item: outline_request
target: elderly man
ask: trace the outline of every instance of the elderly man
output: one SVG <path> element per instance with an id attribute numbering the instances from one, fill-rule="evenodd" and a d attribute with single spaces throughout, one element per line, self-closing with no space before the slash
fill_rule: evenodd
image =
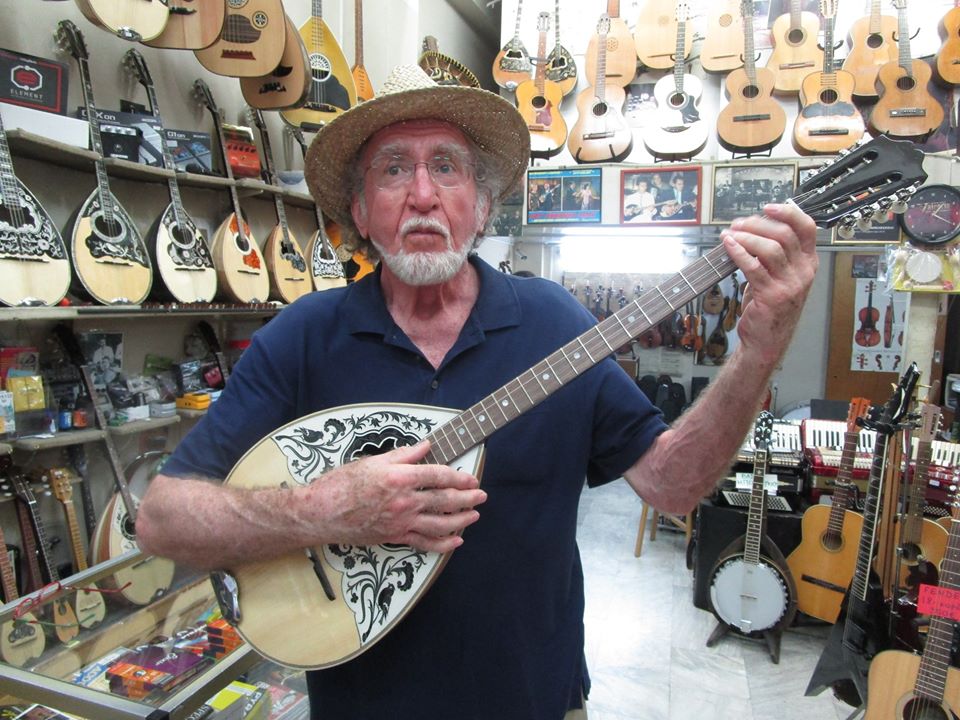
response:
<path id="1" fill-rule="evenodd" d="M 307 673 L 314 719 L 384 719 L 559 720 L 579 710 L 590 686 L 584 660 L 583 576 L 574 535 L 580 490 L 624 477 L 646 501 L 665 511 L 687 513 L 723 473 L 751 424 L 772 371 L 786 348 L 817 267 L 813 222 L 794 206 L 769 206 L 763 216 L 739 220 L 721 234 L 724 247 L 750 282 L 752 299 L 739 321 L 740 346 L 699 402 L 669 430 L 634 382 L 610 358 L 602 359 L 530 410 L 487 436 L 482 488 L 470 472 L 429 461 L 433 448 L 410 430 L 416 411 L 388 431 L 379 424 L 356 439 L 344 463 L 292 483 L 287 467 L 276 467 L 276 484 L 263 490 L 216 484 L 260 438 L 304 415 L 358 403 L 408 403 L 416 407 L 468 408 L 592 327 L 592 318 L 559 284 L 501 274 L 473 255 L 496 201 L 507 196 L 522 179 L 528 158 L 530 135 L 515 108 L 494 94 L 470 88 L 436 86 L 416 68 L 398 68 L 377 98 L 350 110 L 322 129 L 311 147 L 305 170 L 312 193 L 352 243 L 381 260 L 377 272 L 346 288 L 308 295 L 286 309 L 255 335 L 220 398 L 152 483 L 139 512 L 138 538 L 144 550 L 198 567 L 229 569 L 304 553 L 305 548 L 399 545 L 450 555 L 443 571 L 392 631 L 342 664 Z M 313 432 L 344 434 L 372 405 L 353 405 L 349 419 Z M 308 627 L 321 619 L 297 614 L 296 601 L 276 596 L 276 610 L 295 613 L 289 621 Z M 524 388 L 516 386 L 496 400 L 507 410 Z M 359 457 L 370 447 L 386 452 Z"/>

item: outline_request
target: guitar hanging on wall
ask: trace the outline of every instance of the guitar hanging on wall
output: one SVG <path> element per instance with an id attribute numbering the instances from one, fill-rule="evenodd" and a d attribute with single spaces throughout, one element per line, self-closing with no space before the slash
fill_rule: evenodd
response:
<path id="1" fill-rule="evenodd" d="M 208 0 L 162 0 L 168 7 L 168 17 L 163 32 L 155 38 L 143 43 L 151 47 L 172 49 L 195 50 L 206 48 L 215 42 L 220 36 L 226 16 L 227 3 L 216 0 L 212 2 Z"/>
<path id="2" fill-rule="evenodd" d="M 218 39 L 206 48 L 193 51 L 197 59 L 209 72 L 232 77 L 261 77 L 274 71 L 281 59 L 284 50 L 286 33 L 284 20 L 285 16 L 281 0 L 226 0 L 227 13 Z"/>
<path id="3" fill-rule="evenodd" d="M 601 18 L 606 17 L 608 21 L 603 36 L 598 31 L 589 39 L 584 64 L 585 78 L 592 83 L 597 76 L 598 64 L 603 61 L 603 77 L 609 84 L 624 87 L 631 83 L 636 74 L 637 66 L 637 53 L 633 36 L 624 20 L 620 15 L 620 0 L 607 0 L 607 11 Z"/>
<path id="4" fill-rule="evenodd" d="M 880 67 L 888 62 L 896 61 L 898 50 L 896 42 L 897 28 L 897 18 L 889 15 L 881 15 L 881 0 L 871 0 L 871 13 L 855 21 L 849 30 L 850 50 L 842 65 L 843 70 L 854 75 L 855 79 L 854 95 L 861 97 L 877 98 L 878 94 L 876 83 L 877 75 Z"/>
<path id="5" fill-rule="evenodd" d="M 514 35 L 498 53 L 493 62 L 492 72 L 494 81 L 501 87 L 511 91 L 515 90 L 520 83 L 530 79 L 532 67 L 527 49 L 520 39 L 520 30 L 523 0 L 518 0 Z"/>
<path id="6" fill-rule="evenodd" d="M 153 40 L 163 32 L 169 20 L 170 14 L 166 0 L 141 0 L 136 3 L 119 3 L 114 0 L 76 0 L 76 4 L 83 15 L 92 23 L 126 40 L 140 42 Z"/>
<path id="7" fill-rule="evenodd" d="M 516 102 L 519 113 L 523 117 L 531 136 L 531 156 L 547 158 L 557 154 L 564 148 L 567 137 L 567 129 L 560 108 L 563 97 L 563 91 L 559 85 L 546 79 L 546 64 L 540 60 L 536 64 L 535 79 L 522 81 L 516 88 Z M 541 12 L 538 18 L 539 40 L 537 58 L 544 58 L 546 50 L 546 35 L 549 29 L 550 18 L 549 13 Z"/>
<path id="8" fill-rule="evenodd" d="M 800 90 L 803 80 L 807 75 L 823 65 L 823 52 L 818 45 L 819 20 L 815 14 L 801 9 L 801 0 L 790 0 L 790 11 L 781 15 L 775 21 L 770 34 L 774 50 L 768 59 L 766 67 L 775 73 L 775 91 L 782 93 L 796 93 Z"/>
<path id="9" fill-rule="evenodd" d="M 944 41 L 936 55 L 936 70 L 937 76 L 942 83 L 953 86 L 960 85 L 960 2 L 955 1 L 956 6 L 947 12 L 941 20 L 939 24 L 941 32 L 944 37 Z"/>
<path id="10" fill-rule="evenodd" d="M 707 29 L 700 53 L 700 58 L 703 69 L 709 72 L 728 72 L 741 67 L 747 55 L 745 51 L 745 21 L 749 21 L 752 30 L 753 16 L 742 16 L 742 0 L 712 0 L 707 11 Z"/>
<path id="11" fill-rule="evenodd" d="M 682 64 L 690 54 L 692 47 L 693 33 L 682 33 L 678 25 L 687 20 L 688 9 L 686 0 L 645 0 L 640 12 L 633 36 L 638 60 L 647 68 L 658 70 L 672 69 L 678 60 Z"/>

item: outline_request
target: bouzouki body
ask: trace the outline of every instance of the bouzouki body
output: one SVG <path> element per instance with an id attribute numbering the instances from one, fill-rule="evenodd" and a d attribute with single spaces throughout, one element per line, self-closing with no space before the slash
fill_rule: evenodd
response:
<path id="1" fill-rule="evenodd" d="M 560 25 L 559 12 L 560 0 L 555 0 L 555 11 L 554 15 L 555 31 L 555 44 L 546 58 L 546 79 L 559 85 L 564 97 L 575 89 L 577 82 L 577 68 L 574 57 L 560 42 Z"/>
<path id="2" fill-rule="evenodd" d="M 282 0 L 227 0 L 227 12 L 219 38 L 208 47 L 194 51 L 198 60 L 206 69 L 215 74 L 233 77 L 259 77 L 269 74 L 277 67 L 284 50 L 286 33 Z"/>
<path id="3" fill-rule="evenodd" d="M 264 257 L 248 225 L 233 212 L 220 225 L 214 234 L 211 250 L 218 275 L 219 287 L 232 301 L 242 303 L 266 302 L 269 296 L 270 284 Z M 244 225 L 241 233 L 241 221 Z"/>
<path id="4" fill-rule="evenodd" d="M 511 91 L 515 90 L 520 83 L 530 79 L 533 68 L 528 52 L 520 38 L 520 29 L 523 1 L 518 0 L 514 34 L 501 49 L 495 57 L 492 68 L 493 80 L 501 87 Z"/>
<path id="5" fill-rule="evenodd" d="M 279 110 L 298 106 L 304 102 L 310 89 L 312 78 L 306 48 L 295 26 L 287 15 L 285 18 L 285 41 L 283 53 L 277 66 L 268 74 L 258 77 L 248 77 L 240 78 L 240 85 L 243 98 L 249 106 L 263 110 Z"/>
<path id="6" fill-rule="evenodd" d="M 791 0 L 791 12 L 779 16 L 775 21 L 771 33 L 774 50 L 768 59 L 766 67 L 775 73 L 775 90 L 780 93 L 797 93 L 800 89 L 804 77 L 823 65 L 823 52 L 818 46 L 818 36 L 820 25 L 818 17 L 814 13 L 799 10 L 800 5 L 799 0 Z"/>
<path id="7" fill-rule="evenodd" d="M 134 41 L 148 41 L 158 37 L 165 29 L 170 14 L 166 3 L 161 0 L 141 0 L 137 2 L 116 2 L 116 0 L 75 0 L 81 12 L 90 22 L 115 34 L 124 39 Z"/>
<path id="8" fill-rule="evenodd" d="M 854 75 L 855 79 L 854 95 L 861 97 L 877 97 L 876 79 L 880 67 L 888 62 L 897 61 L 897 18 L 889 15 L 881 15 L 880 8 L 881 0 L 872 0 L 872 14 L 857 19 L 850 28 L 849 37 L 851 48 L 842 65 L 843 70 Z"/>
<path id="9" fill-rule="evenodd" d="M 741 15 L 741 0 L 711 0 L 707 12 L 707 25 L 705 37 L 700 52 L 701 65 L 707 72 L 728 72 L 741 67 L 746 56 L 744 45 L 744 19 Z M 752 15 L 748 19 L 752 26 Z"/>
<path id="10" fill-rule="evenodd" d="M 193 50 L 203 49 L 214 43 L 219 37 L 225 22 L 227 3 L 222 0 L 166 0 L 169 10 L 166 25 L 162 33 L 155 38 L 144 43 L 149 46 L 159 48 Z"/>

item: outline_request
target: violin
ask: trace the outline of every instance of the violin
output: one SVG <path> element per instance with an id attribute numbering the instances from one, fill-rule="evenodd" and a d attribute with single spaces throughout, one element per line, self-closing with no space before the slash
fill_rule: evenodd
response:
<path id="1" fill-rule="evenodd" d="M 879 310 L 872 305 L 872 294 L 874 290 L 874 282 L 868 283 L 868 300 L 867 305 L 859 310 L 858 315 L 860 326 L 855 334 L 855 342 L 862 347 L 873 347 L 879 344 L 881 340 L 881 334 L 876 326 L 880 315 Z"/>

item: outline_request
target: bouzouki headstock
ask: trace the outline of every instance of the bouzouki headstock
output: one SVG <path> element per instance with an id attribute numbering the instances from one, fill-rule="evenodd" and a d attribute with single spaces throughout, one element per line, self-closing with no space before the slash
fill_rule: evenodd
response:
<path id="1" fill-rule="evenodd" d="M 89 54 L 83 34 L 71 20 L 62 20 L 58 23 L 54 38 L 58 45 L 68 52 L 77 60 L 89 60 Z"/>
<path id="2" fill-rule="evenodd" d="M 141 85 L 149 89 L 154 84 L 145 60 L 140 52 L 135 48 L 130 48 L 124 55 L 122 59 L 122 63 L 125 69 L 133 75 Z"/>

